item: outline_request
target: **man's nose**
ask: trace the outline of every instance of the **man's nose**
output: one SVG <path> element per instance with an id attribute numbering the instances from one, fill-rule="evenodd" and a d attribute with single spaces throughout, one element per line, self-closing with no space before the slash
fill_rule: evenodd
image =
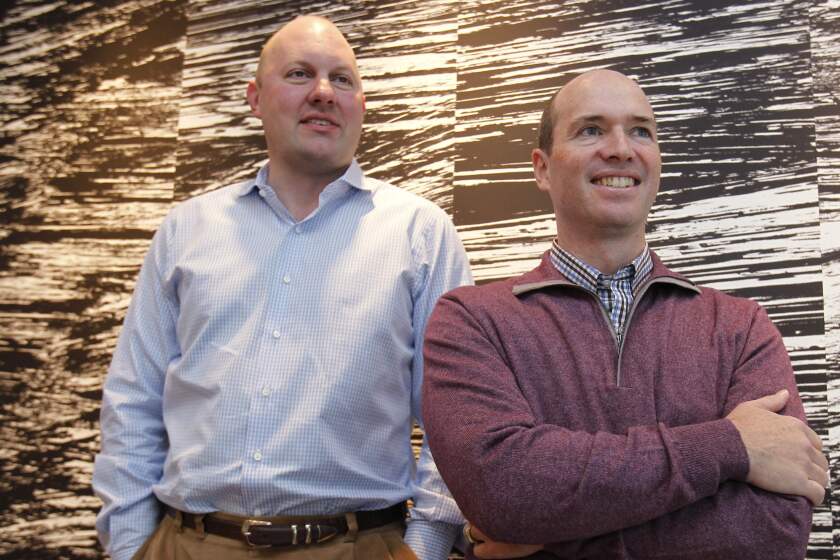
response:
<path id="1" fill-rule="evenodd" d="M 324 77 L 316 79 L 310 92 L 309 99 L 310 103 L 325 103 L 330 104 L 334 102 L 335 96 L 335 92 L 332 84 L 328 77 Z"/>
<path id="2" fill-rule="evenodd" d="M 601 147 L 602 157 L 607 160 L 612 159 L 616 159 L 623 161 L 632 159 L 633 155 L 633 151 L 626 134 L 624 130 L 613 130 L 605 137 Z"/>

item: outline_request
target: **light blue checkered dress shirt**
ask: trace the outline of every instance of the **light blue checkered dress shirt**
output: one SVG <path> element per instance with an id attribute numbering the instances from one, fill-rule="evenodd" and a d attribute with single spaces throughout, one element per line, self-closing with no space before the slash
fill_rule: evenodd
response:
<path id="1" fill-rule="evenodd" d="M 567 279 L 598 297 L 607 314 L 619 345 L 623 337 L 626 320 L 639 287 L 646 281 L 652 270 L 653 264 L 647 243 L 641 253 L 630 263 L 620 268 L 612 275 L 605 275 L 596 268 L 581 260 L 562 248 L 555 238 L 550 251 L 550 259 L 554 265 Z"/>
<path id="2" fill-rule="evenodd" d="M 156 234 L 144 262 L 105 384 L 102 413 L 102 450 L 95 461 L 94 488 L 104 504 L 96 522 L 100 537 L 115 560 L 129 559 L 155 529 L 158 512 L 157 499 L 177 509 L 197 513 L 220 511 L 241 515 L 321 515 L 384 508 L 412 497 L 416 503 L 405 539 L 421 558 L 445 558 L 462 520 L 425 447 L 416 466 L 409 442 L 413 419 L 419 419 L 422 372 L 422 338 L 427 318 L 441 293 L 471 281 L 468 260 L 451 220 L 433 203 L 365 175 L 354 161 L 343 177 L 324 188 L 316 212 L 296 223 L 267 184 L 265 166 L 254 180 L 198 196 L 174 207 Z"/>

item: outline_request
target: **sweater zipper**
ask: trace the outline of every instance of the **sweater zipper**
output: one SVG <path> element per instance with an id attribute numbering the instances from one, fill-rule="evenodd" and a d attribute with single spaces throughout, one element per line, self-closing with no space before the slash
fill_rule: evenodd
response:
<path id="1" fill-rule="evenodd" d="M 618 357 L 616 367 L 616 386 L 620 388 L 622 355 L 624 344 L 626 340 L 632 318 L 639 302 L 651 286 L 656 283 L 665 284 L 672 284 L 691 289 L 696 291 L 698 289 L 690 284 L 679 279 L 666 276 L 652 279 L 644 285 L 637 295 L 634 296 L 632 304 L 624 324 L 623 333 L 618 350 Z M 613 336 L 617 343 L 617 338 L 613 328 Z M 601 305 L 600 306 L 605 317 L 606 313 Z M 612 325 L 607 316 L 611 329 Z"/>
<path id="2" fill-rule="evenodd" d="M 518 289 L 514 286 L 514 294 L 518 295 L 524 292 L 549 286 L 560 285 L 582 291 L 594 299 L 598 308 L 599 308 L 613 338 L 615 344 L 618 348 L 615 383 L 619 388 L 621 379 L 621 365 L 624 343 L 627 337 L 631 321 L 639 302 L 651 286 L 656 283 L 663 284 L 672 284 L 700 293 L 699 289 L 690 282 L 668 276 L 661 276 L 652 279 L 643 286 L 638 295 L 634 296 L 633 302 L 626 318 L 620 342 L 607 312 L 596 294 L 578 285 L 565 281 L 546 281 L 524 285 Z"/>
<path id="3" fill-rule="evenodd" d="M 619 342 L 618 335 L 606 310 L 597 295 L 586 290 L 596 302 L 613 338 L 617 351 L 617 359 L 615 367 L 616 371 L 615 383 L 616 387 L 620 387 L 621 375 L 621 366 L 624 343 L 627 337 L 631 321 L 638 303 L 641 298 L 655 280 L 644 285 L 640 291 L 634 298 L 623 326 L 623 333 Z"/>
<path id="4" fill-rule="evenodd" d="M 618 345 L 618 355 L 616 367 L 616 378 L 615 382 L 617 387 L 620 387 L 622 357 L 624 345 L 628 333 L 632 318 L 639 302 L 650 286 L 656 280 L 654 280 L 644 285 L 637 295 L 635 295 L 623 327 L 623 335 L 619 344 Z"/>
<path id="5" fill-rule="evenodd" d="M 616 378 L 615 382 L 618 387 L 620 379 L 621 353 L 623 346 L 623 342 L 626 337 L 627 329 L 632 311 L 635 306 L 636 298 L 625 322 L 624 334 L 619 344 L 618 335 L 606 310 L 600 299 L 597 295 L 581 287 L 577 287 L 592 297 L 596 304 L 596 307 L 600 310 L 611 335 L 618 352 L 616 367 Z"/>

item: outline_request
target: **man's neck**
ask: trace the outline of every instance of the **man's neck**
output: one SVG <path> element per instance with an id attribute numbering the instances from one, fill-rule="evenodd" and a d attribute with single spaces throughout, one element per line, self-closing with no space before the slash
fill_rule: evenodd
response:
<path id="1" fill-rule="evenodd" d="M 311 173 L 304 170 L 299 171 L 275 164 L 270 161 L 267 181 L 281 202 L 289 212 L 295 221 L 302 220 L 311 214 L 319 205 L 319 196 L 325 187 L 343 175 L 345 169 L 323 174 Z"/>
<path id="2" fill-rule="evenodd" d="M 558 226 L 557 241 L 560 247 L 607 275 L 612 275 L 620 268 L 630 263 L 641 254 L 645 246 L 645 239 L 643 231 L 630 235 L 625 234 L 612 236 L 604 235 L 599 237 L 582 235 L 564 231 Z"/>

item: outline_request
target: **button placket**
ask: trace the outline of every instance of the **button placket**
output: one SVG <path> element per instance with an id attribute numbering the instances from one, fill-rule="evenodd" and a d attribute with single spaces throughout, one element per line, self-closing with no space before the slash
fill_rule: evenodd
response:
<path id="1" fill-rule="evenodd" d="M 250 409 L 248 416 L 248 430 L 242 442 L 241 458 L 244 482 L 242 488 L 245 507 L 255 511 L 261 508 L 265 514 L 265 489 L 270 472 L 276 459 L 271 431 L 267 431 L 265 427 L 276 424 L 277 407 L 273 395 L 282 385 L 273 378 L 277 368 L 260 366 L 252 369 L 247 380 L 243 380 L 243 390 L 247 390 Z M 300 264 L 300 242 L 304 239 L 297 236 L 294 225 L 284 218 L 282 234 L 272 237 L 276 243 L 265 257 L 272 263 L 261 280 L 268 291 L 258 332 L 262 333 L 255 359 L 263 359 L 263 363 L 271 363 L 265 356 L 275 356 L 287 341 L 289 329 L 284 319 L 292 287 L 290 283 Z"/>

